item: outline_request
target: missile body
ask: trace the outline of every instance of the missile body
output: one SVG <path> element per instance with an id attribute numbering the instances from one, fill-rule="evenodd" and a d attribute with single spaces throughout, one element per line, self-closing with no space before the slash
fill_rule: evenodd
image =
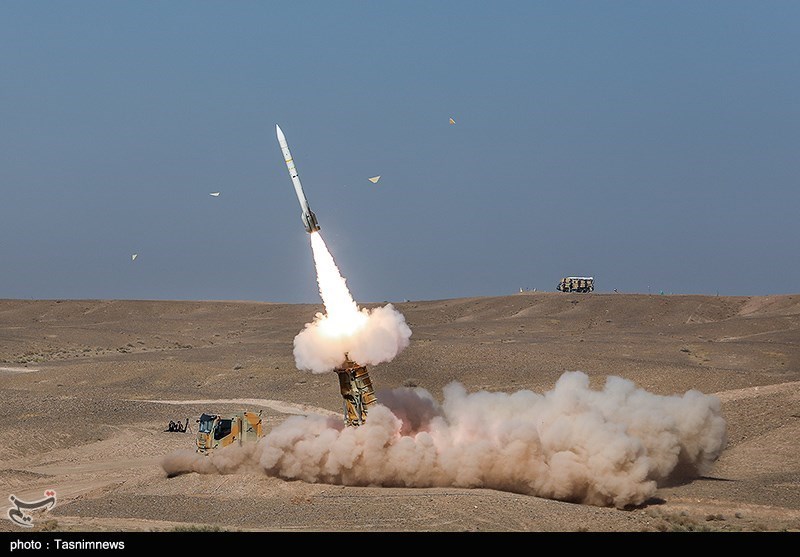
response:
<path id="1" fill-rule="evenodd" d="M 307 232 L 311 233 L 320 229 L 316 216 L 310 208 L 306 198 L 286 139 L 280 127 L 276 123 L 276 131 L 279 144 L 291 178 L 296 194 L 302 210 L 301 219 Z"/>

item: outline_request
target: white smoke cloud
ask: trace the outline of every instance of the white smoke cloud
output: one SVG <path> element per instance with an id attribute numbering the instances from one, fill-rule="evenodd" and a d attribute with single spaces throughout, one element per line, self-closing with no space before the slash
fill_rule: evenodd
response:
<path id="1" fill-rule="evenodd" d="M 411 330 L 406 323 L 403 315 L 390 304 L 371 310 L 364 308 L 359 311 L 364 318 L 361 327 L 351 334 L 344 336 L 332 336 L 326 332 L 327 316 L 317 312 L 314 322 L 308 324 L 294 339 L 294 357 L 298 369 L 320 373 L 329 372 L 343 363 L 347 354 L 354 361 L 362 365 L 374 365 L 390 361 L 410 343 Z"/>
<path id="2" fill-rule="evenodd" d="M 409 345 L 411 333 L 403 315 L 391 304 L 371 310 L 358 308 L 346 285 L 346 281 L 341 275 L 319 232 L 309 235 L 314 256 L 320 294 L 327 313 L 317 313 L 313 322 L 306 324 L 304 329 L 295 337 L 293 352 L 298 369 L 320 373 L 329 372 L 342 364 L 347 357 L 361 365 L 374 365 L 390 361 L 401 351 Z"/>
<path id="3" fill-rule="evenodd" d="M 588 376 L 582 372 L 567 372 L 557 382 L 553 390 L 540 394 L 527 390 L 508 393 L 482 391 L 471 394 L 457 381 L 446 386 L 441 405 L 423 388 L 378 392 L 378 403 L 370 407 L 367 423 L 357 427 L 345 427 L 341 419 L 318 416 L 293 416 L 271 430 L 248 458 L 268 475 L 286 479 L 346 485 L 424 487 L 482 487 L 592 505 L 624 507 L 641 504 L 654 495 L 658 485 L 694 478 L 708 471 L 726 445 L 726 427 L 717 398 L 691 390 L 680 396 L 660 396 L 642 390 L 626 379 L 609 376 L 602 391 L 590 390 Z M 227 456 L 223 465 L 182 463 L 185 471 L 229 473 L 234 459 Z M 171 474 L 181 470 L 172 460 Z M 204 459 L 218 459 L 216 453 Z"/>

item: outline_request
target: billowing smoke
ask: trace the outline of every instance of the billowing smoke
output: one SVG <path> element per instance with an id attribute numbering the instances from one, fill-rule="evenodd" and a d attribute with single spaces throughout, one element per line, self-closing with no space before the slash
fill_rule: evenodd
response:
<path id="1" fill-rule="evenodd" d="M 602 390 L 591 390 L 587 374 L 577 371 L 564 373 L 551 391 L 540 394 L 525 390 L 509 393 L 480 391 L 471 394 L 457 381 L 445 386 L 441 403 L 421 387 L 379 391 L 365 424 L 347 428 L 341 418 L 315 415 L 289 417 L 256 443 L 224 447 L 207 456 L 186 452 L 172 453 L 161 464 L 169 476 L 189 472 L 225 474 L 256 469 L 277 478 L 355 486 L 488 488 L 592 505 L 624 507 L 645 503 L 662 484 L 691 479 L 706 472 L 724 449 L 727 435 L 719 399 L 691 390 L 680 396 L 655 395 L 636 387 L 630 380 L 609 376 Z M 371 311 L 358 308 L 319 233 L 310 234 L 319 287 L 327 313 L 320 313 L 294 338 L 294 354 L 297 368 L 323 374 L 340 366 L 347 357 L 363 366 L 390 361 L 409 344 L 411 332 L 403 317 L 391 304 Z"/>
<path id="2" fill-rule="evenodd" d="M 313 322 L 308 324 L 294 339 L 294 357 L 298 369 L 319 373 L 330 372 L 344 362 L 347 355 L 352 360 L 362 365 L 373 365 L 390 361 L 401 351 L 409 345 L 411 333 L 403 315 L 396 310 L 392 304 L 371 310 L 358 307 L 347 288 L 345 279 L 341 275 L 319 232 L 310 235 L 320 293 L 326 310 L 325 314 L 317 313 Z"/>
<path id="3" fill-rule="evenodd" d="M 488 488 L 592 505 L 624 507 L 641 504 L 654 495 L 658 486 L 674 481 L 684 481 L 707 472 L 726 445 L 726 423 L 721 415 L 719 398 L 691 390 L 680 396 L 658 396 L 636 387 L 630 380 L 609 376 L 602 390 L 591 390 L 587 374 L 577 371 L 564 373 L 551 391 L 540 394 L 525 390 L 509 393 L 481 391 L 469 394 L 457 381 L 445 386 L 441 405 L 423 388 L 403 388 L 377 394 L 379 403 L 371 407 L 368 421 L 359 427 L 345 427 L 340 419 L 313 415 L 290 417 L 260 440 L 251 454 L 240 452 L 225 457 L 228 448 L 192 461 L 173 458 L 165 468 L 170 474 L 192 471 L 204 473 L 229 473 L 238 468 L 231 464 L 242 456 L 250 468 L 256 463 L 266 474 L 288 480 L 362 486 L 446 487 Z"/>

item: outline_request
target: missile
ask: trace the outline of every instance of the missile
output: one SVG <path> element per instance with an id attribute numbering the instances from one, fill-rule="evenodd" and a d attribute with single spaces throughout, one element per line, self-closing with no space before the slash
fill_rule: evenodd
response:
<path id="1" fill-rule="evenodd" d="M 278 141 L 285 161 L 300 205 L 302 210 L 301 219 L 307 232 L 311 233 L 320 229 L 316 216 L 310 208 L 307 201 L 294 163 L 288 145 L 287 141 L 280 127 L 276 123 L 276 129 Z"/>

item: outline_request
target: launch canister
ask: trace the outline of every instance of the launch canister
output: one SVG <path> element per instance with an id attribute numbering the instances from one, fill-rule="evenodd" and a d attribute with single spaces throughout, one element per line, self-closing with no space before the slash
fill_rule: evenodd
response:
<path id="1" fill-rule="evenodd" d="M 365 423 L 369 407 L 377 402 L 373 387 L 366 366 L 355 363 L 346 356 L 344 363 L 334 370 L 338 376 L 341 394 L 344 402 L 344 422 L 346 426 L 358 426 Z"/>

